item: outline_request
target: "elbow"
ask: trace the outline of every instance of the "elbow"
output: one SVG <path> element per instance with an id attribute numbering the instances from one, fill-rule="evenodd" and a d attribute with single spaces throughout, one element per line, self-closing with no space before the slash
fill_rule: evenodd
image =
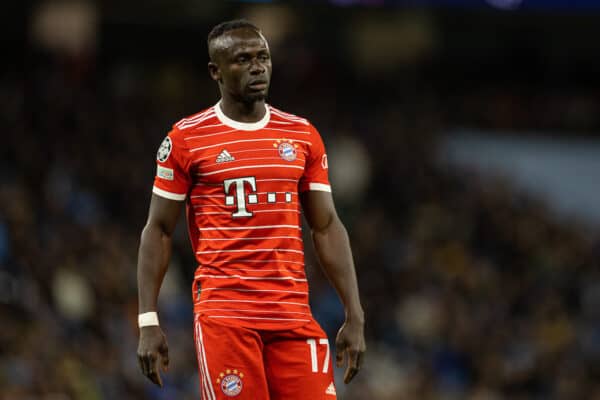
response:
<path id="1" fill-rule="evenodd" d="M 149 220 L 144 227 L 141 234 L 141 241 L 143 242 L 149 239 L 158 238 L 165 239 L 169 239 L 171 235 L 165 228 L 165 227 L 158 223 L 150 221 Z"/>
<path id="2" fill-rule="evenodd" d="M 347 231 L 345 227 L 339 218 L 336 213 L 332 213 L 326 220 L 324 224 L 323 224 L 318 227 L 313 227 L 312 231 L 314 235 L 320 235 L 329 236 L 333 234 L 339 234 L 347 236 Z"/>
<path id="3" fill-rule="evenodd" d="M 319 224 L 314 224 L 311 228 L 313 234 L 326 234 L 332 227 L 335 223 L 335 220 L 338 219 L 335 213 L 330 213 L 327 217 L 322 220 Z"/>

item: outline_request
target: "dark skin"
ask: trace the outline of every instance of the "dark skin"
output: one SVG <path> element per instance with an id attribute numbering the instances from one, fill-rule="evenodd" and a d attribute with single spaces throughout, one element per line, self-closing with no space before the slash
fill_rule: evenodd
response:
<path id="1" fill-rule="evenodd" d="M 304 215 L 311 229 L 314 246 L 322 268 L 329 280 L 333 285 L 342 301 L 345 311 L 345 320 L 336 337 L 336 367 L 342 367 L 346 357 L 347 359 L 347 367 L 344 376 L 344 383 L 349 383 L 361 367 L 366 346 L 364 336 L 364 314 L 360 302 L 357 281 L 347 232 L 336 212 L 333 199 L 331 193 L 319 191 L 308 191 L 302 193 L 300 197 Z"/>
<path id="2" fill-rule="evenodd" d="M 313 241 L 321 266 L 341 299 L 345 310 L 345 320 L 336 337 L 336 365 L 341 368 L 347 360 L 344 382 L 349 383 L 360 369 L 366 348 L 364 336 L 364 314 L 360 302 L 357 281 L 347 232 L 337 214 L 331 193 L 319 191 L 309 191 L 301 194 L 300 198 L 305 217 L 311 229 Z M 243 122 L 256 122 L 264 116 L 266 98 L 271 75 L 271 60 L 267 42 L 262 35 L 251 29 L 241 28 L 226 33 L 209 44 L 209 52 L 211 59 L 208 65 L 210 75 L 218 83 L 221 94 L 221 108 L 229 118 Z M 138 258 L 138 285 L 139 313 L 156 311 L 158 295 L 170 259 L 172 235 L 183 205 L 182 201 L 169 200 L 153 194 L 151 200 L 148 220 L 142 232 Z M 169 361 L 166 337 L 159 326 L 141 328 L 137 354 L 141 370 L 151 381 L 162 387 L 162 381 L 158 368 L 167 370 Z"/>
<path id="3" fill-rule="evenodd" d="M 262 35 L 250 29 L 238 29 L 226 33 L 220 37 L 212 41 L 208 51 L 212 59 L 208 64 L 208 68 L 211 78 L 218 83 L 221 95 L 221 107 L 225 115 L 237 121 L 244 122 L 255 122 L 261 119 L 265 113 L 265 101 L 268 91 L 272 69 L 270 53 L 267 42 Z"/>

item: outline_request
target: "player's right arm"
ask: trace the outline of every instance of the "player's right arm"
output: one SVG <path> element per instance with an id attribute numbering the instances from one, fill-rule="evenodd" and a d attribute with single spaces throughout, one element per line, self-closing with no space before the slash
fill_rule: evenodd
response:
<path id="1" fill-rule="evenodd" d="M 156 312 L 158 295 L 165 274 L 167 270 L 171 254 L 172 242 L 171 238 L 181 211 L 183 201 L 170 200 L 153 194 L 151 200 L 148 219 L 142 232 L 138 256 L 138 266 L 137 270 L 139 313 Z M 156 384 L 162 387 L 162 381 L 158 369 L 159 364 L 165 372 L 169 363 L 166 338 L 160 326 L 147 326 L 141 328 L 137 353 L 139 363 L 143 374 Z"/>
<path id="2" fill-rule="evenodd" d="M 190 186 L 189 162 L 187 149 L 180 131 L 174 128 L 163 141 L 157 153 L 157 169 L 147 222 L 142 232 L 138 258 L 138 267 L 137 271 L 138 287 L 139 313 L 156 312 L 158 295 L 165 274 L 167 270 L 171 253 L 172 235 Z M 153 382 L 162 387 L 162 383 L 158 368 L 160 364 L 165 371 L 168 364 L 168 349 L 165 336 L 159 326 L 145 326 L 140 329 L 140 335 L 137 355 L 142 372 Z"/>

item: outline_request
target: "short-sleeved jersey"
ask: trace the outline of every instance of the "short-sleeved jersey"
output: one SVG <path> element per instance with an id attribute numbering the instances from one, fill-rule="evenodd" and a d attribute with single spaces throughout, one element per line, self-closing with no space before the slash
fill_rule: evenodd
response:
<path id="1" fill-rule="evenodd" d="M 176 123 L 162 143 L 157 154 L 157 172 L 152 193 L 173 200 L 186 201 L 188 228 L 193 250 L 198 262 L 193 285 L 194 311 L 224 323 L 260 329 L 288 329 L 308 323 L 312 317 L 308 300 L 308 287 L 304 267 L 304 252 L 301 230 L 301 211 L 298 193 L 309 190 L 331 191 L 328 178 L 326 149 L 318 132 L 306 119 L 267 106 L 264 118 L 254 123 L 243 123 L 227 118 L 219 104 Z"/>

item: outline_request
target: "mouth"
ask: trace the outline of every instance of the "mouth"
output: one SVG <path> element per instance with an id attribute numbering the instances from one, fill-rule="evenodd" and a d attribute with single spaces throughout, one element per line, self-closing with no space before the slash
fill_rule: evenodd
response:
<path id="1" fill-rule="evenodd" d="M 268 85 L 268 81 L 258 80 L 257 81 L 253 81 L 249 83 L 248 87 L 254 90 L 263 90 L 267 89 Z"/>

